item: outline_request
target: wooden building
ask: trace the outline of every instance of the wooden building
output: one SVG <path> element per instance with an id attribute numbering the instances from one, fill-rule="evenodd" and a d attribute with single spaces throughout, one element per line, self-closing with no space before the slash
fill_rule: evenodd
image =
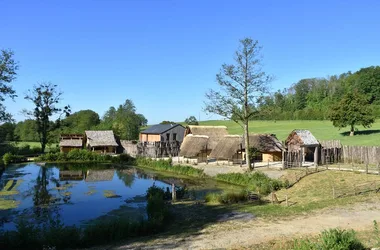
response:
<path id="1" fill-rule="evenodd" d="M 86 174 L 85 179 L 86 182 L 90 182 L 107 181 L 111 181 L 113 178 L 115 171 L 113 170 L 89 170 L 84 174 Z"/>
<path id="2" fill-rule="evenodd" d="M 317 165 L 319 160 L 318 161 L 320 143 L 318 141 L 309 130 L 293 130 L 287 138 L 285 142 L 285 146 L 286 146 L 288 152 L 292 153 L 297 152 L 301 153 L 302 157 L 302 162 L 308 161 L 309 162 L 313 162 Z"/>
<path id="3" fill-rule="evenodd" d="M 60 152 L 68 153 L 69 152 L 74 149 L 82 149 L 84 145 L 84 136 L 81 134 L 61 134 L 60 137 L 59 148 L 60 146 Z"/>
<path id="4" fill-rule="evenodd" d="M 171 142 L 175 141 L 182 142 L 184 137 L 185 128 L 181 125 L 179 124 L 158 124 L 150 127 L 141 132 L 139 137 L 141 142 Z"/>
<path id="5" fill-rule="evenodd" d="M 249 137 L 249 146 L 257 149 L 256 157 L 254 157 L 256 161 L 271 162 L 278 161 L 282 161 L 282 153 L 285 149 L 281 142 L 277 139 L 275 135 L 269 134 L 250 134 Z M 238 162 L 245 158 L 245 141 L 243 136 L 237 135 L 227 135 L 221 140 L 219 142 L 210 154 L 210 158 L 214 158 L 218 160 L 226 160 L 236 162 Z"/>
<path id="6" fill-rule="evenodd" d="M 211 152 L 216 146 L 219 142 L 219 141 L 223 139 L 226 134 L 228 136 L 227 127 L 223 126 L 199 126 L 191 125 L 186 127 L 185 133 L 185 137 L 180 149 L 180 156 L 187 158 L 194 158 L 198 159 L 198 162 L 205 161 Z"/>
<path id="7" fill-rule="evenodd" d="M 112 130 L 106 130 L 102 131 L 85 131 L 86 137 L 86 147 L 92 151 L 104 154 L 109 154 L 116 153 L 117 151 L 118 144 L 116 141 Z"/>

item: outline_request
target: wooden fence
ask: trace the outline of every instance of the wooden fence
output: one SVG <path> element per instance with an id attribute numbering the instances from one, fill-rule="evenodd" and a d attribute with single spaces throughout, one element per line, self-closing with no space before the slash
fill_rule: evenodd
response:
<path id="1" fill-rule="evenodd" d="M 343 146 L 343 157 L 342 162 L 347 163 L 371 164 L 377 165 L 380 161 L 380 147 L 374 147 L 376 146 L 371 147 L 367 146 Z"/>
<path id="2" fill-rule="evenodd" d="M 120 141 L 123 148 L 124 152 L 134 157 L 139 156 L 149 157 L 153 158 L 172 157 L 179 155 L 180 147 L 180 143 L 176 141 L 172 142 L 144 142 L 124 141 Z"/>

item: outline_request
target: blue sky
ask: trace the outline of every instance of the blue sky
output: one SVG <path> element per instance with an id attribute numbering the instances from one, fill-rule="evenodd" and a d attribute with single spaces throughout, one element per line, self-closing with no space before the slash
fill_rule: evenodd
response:
<path id="1" fill-rule="evenodd" d="M 245 37 L 257 39 L 263 47 L 264 70 L 276 78 L 271 84 L 273 91 L 287 87 L 303 78 L 319 77 L 357 70 L 363 67 L 379 64 L 380 54 L 380 23 L 378 16 L 380 5 L 377 1 L 260 1 L 150 0 L 34 1 L 0 0 L 1 16 L 0 48 L 13 50 L 20 67 L 14 86 L 19 96 L 14 102 L 8 100 L 5 105 L 18 121 L 25 118 L 19 111 L 32 106 L 22 98 L 26 91 L 39 81 L 52 81 L 64 92 L 63 104 L 70 104 L 74 112 L 84 109 L 91 109 L 102 115 L 111 106 L 116 106 L 131 98 L 139 111 L 146 116 L 150 125 L 165 120 L 182 121 L 192 114 L 202 120 L 219 118 L 214 115 L 207 115 L 202 112 L 205 91 L 216 86 L 215 76 L 223 63 L 231 63 L 239 40 Z"/>

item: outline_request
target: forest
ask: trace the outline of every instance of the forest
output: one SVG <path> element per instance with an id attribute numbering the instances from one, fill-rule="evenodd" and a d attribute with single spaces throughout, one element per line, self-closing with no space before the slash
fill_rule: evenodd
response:
<path id="1" fill-rule="evenodd" d="M 260 99 L 256 107 L 254 107 L 257 111 L 253 119 L 268 120 L 326 120 L 330 119 L 330 115 L 331 107 L 340 102 L 347 94 L 355 92 L 371 106 L 375 117 L 380 117 L 380 66 L 370 66 L 372 67 L 363 68 L 356 72 L 348 72 L 326 77 L 302 79 L 288 88 L 274 92 Z"/>

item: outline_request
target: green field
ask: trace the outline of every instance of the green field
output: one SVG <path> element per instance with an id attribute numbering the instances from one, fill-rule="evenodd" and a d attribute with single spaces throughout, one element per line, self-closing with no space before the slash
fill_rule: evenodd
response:
<path id="1" fill-rule="evenodd" d="M 373 146 L 380 145 L 380 120 L 377 120 L 368 130 L 358 125 L 356 135 L 352 137 L 348 136 L 348 128 L 340 130 L 334 127 L 330 121 L 307 121 L 251 121 L 249 128 L 251 133 L 268 133 L 275 134 L 279 140 L 284 141 L 292 130 L 297 129 L 304 129 L 308 130 L 319 140 L 340 140 L 343 145 L 354 145 Z M 230 134 L 242 134 L 243 130 L 239 125 L 232 121 L 224 120 L 212 120 L 208 121 L 200 122 L 200 125 L 227 126 L 228 130 Z"/>

